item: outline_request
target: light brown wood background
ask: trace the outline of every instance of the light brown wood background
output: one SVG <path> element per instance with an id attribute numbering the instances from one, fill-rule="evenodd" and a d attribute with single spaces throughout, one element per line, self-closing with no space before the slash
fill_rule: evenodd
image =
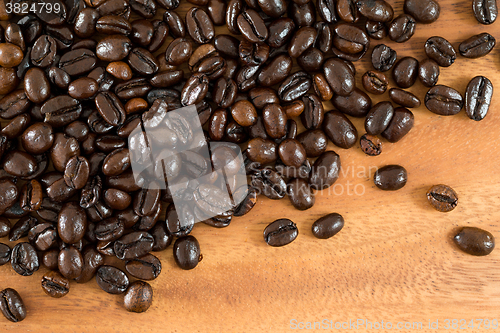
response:
<path id="1" fill-rule="evenodd" d="M 500 250 L 485 257 L 473 257 L 457 250 L 450 239 L 454 229 L 460 226 L 475 226 L 487 229 L 500 239 L 500 157 L 500 94 L 500 47 L 482 59 L 470 60 L 460 57 L 450 68 L 442 68 L 439 83 L 452 86 L 463 93 L 469 80 L 477 75 L 486 75 L 495 87 L 494 101 L 487 118 L 480 122 L 469 120 L 463 111 L 454 117 L 443 117 L 430 113 L 424 106 L 414 110 L 416 127 L 397 144 L 384 143 L 382 156 L 374 157 L 365 156 L 358 147 L 346 150 L 331 146 L 342 158 L 342 175 L 332 190 L 317 194 L 315 207 L 305 212 L 295 211 L 287 199 L 278 202 L 260 198 L 252 212 L 243 218 L 235 218 L 227 229 L 215 229 L 199 223 L 191 233 L 199 239 L 204 259 L 193 271 L 184 271 L 175 266 L 171 249 L 156 254 L 162 260 L 163 268 L 160 277 L 151 283 L 154 289 L 154 303 L 148 312 L 142 314 L 128 313 L 122 306 L 122 296 L 110 295 L 100 290 L 94 280 L 84 286 L 72 282 L 70 294 L 61 299 L 52 299 L 41 290 L 40 279 L 46 270 L 42 269 L 30 277 L 20 277 L 7 265 L 0 267 L 0 289 L 11 287 L 19 291 L 28 307 L 28 317 L 22 323 L 14 324 L 0 317 L 0 332 L 291 332 L 291 319 L 300 322 L 329 320 L 342 322 L 359 319 L 396 324 L 401 321 L 423 322 L 425 329 L 429 320 L 438 320 L 442 329 L 445 319 L 500 319 Z M 488 26 L 481 26 L 473 17 L 470 0 L 441 0 L 442 11 L 438 21 L 430 25 L 418 25 L 414 37 L 403 45 L 382 41 L 397 50 L 399 56 L 411 56 L 424 60 L 423 44 L 428 37 L 438 35 L 447 38 L 457 49 L 460 42 L 472 35 L 486 31 L 500 39 L 500 21 Z M 299 237 L 291 244 L 282 248 L 273 248 L 266 245 L 261 234 L 268 223 L 283 217 L 291 218 L 299 226 Z M 402 164 L 409 172 L 409 182 L 402 190 L 392 193 L 379 191 L 372 183 L 373 170 L 387 164 Z M 430 186 L 439 183 L 451 185 L 459 194 L 459 206 L 451 213 L 438 213 L 427 204 L 425 193 Z M 336 211 L 345 217 L 345 228 L 330 240 L 318 240 L 312 236 L 311 225 L 318 217 Z M 368 57 L 357 63 L 358 78 L 371 67 Z M 427 89 L 418 82 L 410 90 L 423 99 Z M 402 14 L 403 0 L 391 1 L 396 15 Z M 362 136 L 364 120 L 352 119 Z M 178 11 L 183 15 L 190 4 L 183 3 Z M 374 102 L 389 99 L 386 95 L 373 97 Z"/>

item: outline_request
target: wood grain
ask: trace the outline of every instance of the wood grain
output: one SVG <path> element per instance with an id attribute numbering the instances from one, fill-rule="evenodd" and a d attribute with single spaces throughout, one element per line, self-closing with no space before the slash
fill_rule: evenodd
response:
<path id="1" fill-rule="evenodd" d="M 277 202 L 260 198 L 254 210 L 244 218 L 236 218 L 227 229 L 215 229 L 199 223 L 192 232 L 200 241 L 204 260 L 193 271 L 183 271 L 175 266 L 171 248 L 158 254 L 163 264 L 162 274 L 152 284 L 155 293 L 153 306 L 144 314 L 129 313 L 123 308 L 122 297 L 103 293 L 94 281 L 84 285 L 72 283 L 70 293 L 62 299 L 53 299 L 45 295 L 39 284 L 44 268 L 31 277 L 19 277 L 8 264 L 0 268 L 0 289 L 11 287 L 19 291 L 28 307 L 28 317 L 21 323 L 13 324 L 0 317 L 0 332 L 276 332 L 290 331 L 292 318 L 300 322 L 328 320 L 342 322 L 364 318 L 372 322 L 389 321 L 395 326 L 399 321 L 422 322 L 427 329 L 428 320 L 438 320 L 442 329 L 446 319 L 500 318 L 500 251 L 485 257 L 474 257 L 458 251 L 450 239 L 454 229 L 466 225 L 481 227 L 500 237 L 499 145 L 500 131 L 500 95 L 495 91 L 493 104 L 487 117 L 481 122 L 471 121 L 463 112 L 451 118 L 431 114 L 424 106 L 414 110 L 415 126 L 408 136 L 396 144 L 385 143 L 380 157 L 367 157 L 357 146 L 347 151 L 331 146 L 342 158 L 342 175 L 334 187 L 317 195 L 315 208 L 305 212 L 294 210 L 287 199 Z M 486 32 L 500 38 L 500 21 L 488 26 L 479 25 L 473 17 L 470 0 L 441 0 L 441 18 L 431 25 L 418 25 L 415 36 L 407 43 L 400 45 L 386 40 L 382 41 L 397 50 L 399 57 L 411 56 L 424 60 L 423 44 L 432 35 L 444 36 L 457 48 L 461 41 L 477 33 Z M 500 87 L 500 51 L 499 47 L 482 59 L 468 60 L 460 56 L 450 68 L 442 68 L 439 83 L 451 86 L 463 93 L 469 80 L 478 74 L 488 76 L 495 87 Z M 300 232 L 297 240 L 284 248 L 271 248 L 263 242 L 262 231 L 268 223 L 286 216 L 298 224 Z M 409 182 L 402 190 L 392 193 L 381 192 L 372 183 L 373 170 L 387 164 L 401 164 L 409 171 Z M 459 206 L 451 213 L 438 213 L 427 204 L 425 194 L 430 186 L 439 183 L 451 185 L 459 194 Z M 318 240 L 311 235 L 311 225 L 318 217 L 331 212 L 341 213 L 346 221 L 344 229 L 331 240 Z M 359 87 L 361 75 L 371 67 L 368 56 L 357 63 Z M 410 90 L 422 99 L 427 89 L 418 82 Z M 390 1 L 397 15 L 402 13 L 402 1 Z M 362 135 L 363 119 L 352 119 Z M 179 11 L 183 15 L 190 5 L 183 2 Z M 389 99 L 386 95 L 373 97 L 374 102 Z"/>

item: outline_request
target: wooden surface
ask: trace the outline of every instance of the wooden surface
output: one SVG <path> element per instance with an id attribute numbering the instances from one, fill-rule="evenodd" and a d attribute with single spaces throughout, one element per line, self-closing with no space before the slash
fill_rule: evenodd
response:
<path id="1" fill-rule="evenodd" d="M 347 151 L 330 145 L 341 157 L 343 173 L 333 189 L 317 195 L 314 208 L 305 212 L 295 211 L 287 199 L 278 202 L 260 198 L 252 212 L 243 218 L 235 218 L 227 229 L 215 229 L 199 223 L 193 230 L 201 245 L 203 260 L 193 271 L 184 271 L 175 266 L 171 248 L 156 254 L 163 262 L 162 274 L 152 284 L 155 293 L 153 306 L 144 314 L 128 313 L 122 306 L 122 296 L 110 295 L 101 291 L 94 280 L 84 285 L 72 283 L 70 293 L 62 299 L 51 299 L 40 288 L 40 280 L 46 269 L 41 269 L 32 277 L 20 277 L 7 265 L 0 267 L 0 289 L 11 287 L 19 291 L 26 303 L 29 315 L 23 323 L 13 324 L 0 317 L 0 332 L 291 332 L 294 323 L 330 320 L 334 323 L 366 319 L 372 322 L 422 322 L 425 330 L 430 319 L 444 328 L 446 319 L 500 319 L 500 249 L 485 257 L 473 257 L 457 250 L 450 239 L 455 227 L 466 226 L 482 227 L 500 238 L 500 178 L 498 153 L 500 146 L 500 75 L 500 50 L 499 46 L 483 59 L 469 60 L 461 57 L 449 68 L 442 68 L 439 83 L 451 86 L 463 93 L 469 80 L 477 75 L 484 75 L 491 79 L 495 88 L 494 100 L 488 116 L 481 122 L 470 121 L 463 111 L 456 116 L 444 117 L 430 113 L 424 106 L 414 110 L 416 127 L 397 144 L 384 143 L 382 156 L 374 157 L 365 156 L 358 146 Z M 457 49 L 460 42 L 474 34 L 488 32 L 500 39 L 500 21 L 488 27 L 479 25 L 473 17 L 470 0 L 442 0 L 440 20 L 430 25 L 418 25 L 415 36 L 407 43 L 398 45 L 387 40 L 382 41 L 397 50 L 399 56 L 414 56 L 419 60 L 424 60 L 423 44 L 428 37 L 438 35 L 447 38 Z M 299 237 L 291 244 L 282 248 L 272 248 L 265 244 L 262 233 L 266 225 L 278 218 L 291 218 L 299 226 Z M 373 170 L 387 164 L 402 164 L 409 172 L 409 182 L 402 190 L 391 193 L 382 192 L 373 185 Z M 427 204 L 425 193 L 430 186 L 439 183 L 451 185 L 459 194 L 459 206 L 450 213 L 438 213 Z M 330 240 L 318 240 L 312 236 L 311 225 L 317 218 L 330 212 L 338 212 L 345 217 L 345 228 Z M 359 84 L 360 76 L 371 67 L 368 57 L 357 63 Z M 427 89 L 418 82 L 410 90 L 423 99 Z M 397 15 L 402 14 L 402 1 L 390 1 Z M 363 119 L 352 119 L 362 136 Z M 374 102 L 389 99 L 386 95 L 373 97 Z M 183 3 L 181 13 L 190 5 Z M 372 47 L 380 42 L 372 41 Z"/>

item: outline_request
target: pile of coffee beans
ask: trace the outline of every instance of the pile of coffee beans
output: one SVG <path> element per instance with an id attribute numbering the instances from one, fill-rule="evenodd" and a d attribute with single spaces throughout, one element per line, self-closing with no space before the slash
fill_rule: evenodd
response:
<path id="1" fill-rule="evenodd" d="M 328 139 L 341 149 L 349 149 L 359 142 L 366 155 L 375 156 L 382 153 L 382 139 L 395 144 L 410 132 L 414 124 L 414 114 L 408 109 L 421 106 L 421 99 L 406 90 L 418 80 L 430 88 L 423 101 L 429 110 L 440 115 L 455 115 L 464 107 L 469 118 L 480 121 L 487 115 L 493 93 L 492 83 L 482 76 L 471 79 L 464 97 L 456 89 L 438 84 L 440 68 L 452 65 L 459 56 L 453 46 L 443 37 L 429 37 L 424 46 L 428 59 L 421 62 L 411 57 L 398 57 L 395 50 L 383 44 L 376 45 L 370 55 L 374 69 L 362 74 L 362 87 L 355 86 L 356 62 L 367 54 L 372 41 L 388 37 L 399 44 L 409 40 L 419 25 L 437 21 L 441 8 L 436 0 L 404 0 L 404 13 L 395 17 L 393 7 L 385 0 L 188 0 L 193 6 L 183 18 L 176 11 L 179 0 L 47 0 L 52 6 L 24 13 L 19 10 L 31 0 L 12 0 L 0 13 L 0 60 L 0 117 L 8 122 L 0 132 L 0 235 L 12 242 L 23 240 L 13 247 L 0 243 L 0 264 L 10 263 L 17 274 L 29 277 L 43 265 L 53 271 L 42 276 L 41 287 L 51 297 L 62 297 L 69 292 L 71 281 L 83 283 L 95 278 L 99 286 L 110 294 L 124 294 L 124 306 L 128 311 L 143 312 L 151 306 L 153 294 L 150 284 L 141 280 L 155 280 L 161 272 L 161 261 L 149 252 L 166 250 L 173 241 L 173 256 L 180 269 L 194 269 L 203 258 L 197 239 L 190 234 L 197 219 L 216 228 L 228 227 L 233 218 L 250 213 L 260 194 L 274 200 L 287 196 L 295 209 L 306 210 L 314 206 L 316 192 L 330 187 L 338 180 L 341 163 L 339 155 L 328 148 Z M 165 121 L 167 112 L 194 104 L 207 142 L 226 141 L 243 147 L 244 166 L 251 186 L 231 193 L 240 203 L 221 211 L 228 204 L 220 192 L 221 181 L 234 181 L 215 177 L 205 184 L 191 179 L 177 193 L 159 189 L 154 178 L 176 179 L 182 167 L 195 180 L 219 167 L 229 166 L 236 156 L 226 146 L 212 152 L 208 160 L 196 151 L 184 151 L 167 161 L 158 157 L 153 173 L 135 178 L 131 168 L 131 153 L 146 157 L 152 144 L 161 145 L 165 154 L 194 141 L 188 116 L 178 115 Z M 278 219 L 264 229 L 264 241 L 271 246 L 284 246 L 298 237 L 298 226 L 289 219 Z M 460 248 L 471 254 L 485 254 L 492 249 L 492 235 L 464 229 L 455 239 Z M 381 190 L 400 190 L 407 182 L 407 170 L 401 166 L 391 165 L 379 169 L 373 181 Z M 469 59 L 487 55 L 495 45 L 495 39 L 486 33 L 471 37 L 460 44 L 459 54 Z M 19 294 L 7 288 L 0 299 L 1 310 L 10 321 L 22 321 L 27 314 Z M 321 239 L 331 238 L 345 226 L 342 216 L 334 213 L 321 218 L 312 225 L 313 235 Z M 456 207 L 456 192 L 439 186 L 428 191 L 431 204 L 442 212 Z M 480 23 L 491 24 L 497 17 L 496 1 L 473 1 L 474 14 Z M 150 144 L 142 131 L 133 135 L 135 128 L 145 128 L 153 121 L 164 122 L 169 132 Z M 358 139 L 358 131 L 348 117 L 365 118 L 365 134 Z M 389 100 L 373 105 L 368 93 L 381 95 L 388 91 Z M 125 271 L 105 262 L 108 256 L 125 261 Z M 390 71 L 398 87 L 390 88 L 386 72 Z M 229 33 L 216 35 L 215 26 L 226 26 Z M 185 204 L 174 206 L 172 196 L 182 197 Z M 331 101 L 336 110 L 324 110 L 324 101 Z M 180 223 L 180 216 L 188 217 L 189 224 Z M 471 243 L 477 240 L 483 244 L 478 247 Z"/>

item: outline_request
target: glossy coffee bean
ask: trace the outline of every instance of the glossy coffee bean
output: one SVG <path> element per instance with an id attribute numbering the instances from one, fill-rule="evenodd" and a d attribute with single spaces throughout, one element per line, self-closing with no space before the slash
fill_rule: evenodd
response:
<path id="1" fill-rule="evenodd" d="M 409 57 L 404 57 L 396 63 L 393 69 L 393 78 L 398 86 L 402 88 L 407 88 L 411 87 L 415 83 L 418 76 L 418 70 L 419 66 L 418 62 L 415 58 Z"/>
<path id="2" fill-rule="evenodd" d="M 318 74 L 314 74 L 313 79 L 312 85 L 315 92 L 320 98 L 320 99 L 324 101 L 328 101 L 332 98 L 334 93 L 329 84 L 327 81 L 326 77 L 321 73 L 316 73 Z"/>
<path id="3" fill-rule="evenodd" d="M 189 236 L 180 237 L 175 241 L 173 250 L 174 252 L 174 257 L 175 261 L 179 267 L 185 270 L 189 270 L 195 268 L 198 264 L 198 263 L 202 258 L 200 251 L 200 246 L 197 240 L 194 236 L 189 235 Z"/>
<path id="4" fill-rule="evenodd" d="M 105 37 L 99 41 L 96 47 L 96 54 L 99 59 L 110 62 L 115 61 L 119 61 L 127 57 L 130 52 L 132 47 L 132 43 L 128 37 L 120 35 L 111 35 Z"/>
<path id="5" fill-rule="evenodd" d="M 269 168 L 265 168 L 263 169 L 259 169 L 254 171 L 252 175 L 251 182 L 252 187 L 256 189 L 258 194 L 262 194 L 271 199 L 274 200 L 282 199 L 286 194 L 286 185 L 285 181 L 281 175 L 277 172 Z"/>
<path id="6" fill-rule="evenodd" d="M 15 272 L 23 276 L 30 276 L 38 270 L 40 266 L 38 256 L 35 249 L 31 244 L 24 242 L 16 244 L 12 250 L 11 255 L 11 265 Z"/>
<path id="7" fill-rule="evenodd" d="M 328 83 L 333 91 L 337 95 L 344 96 L 348 96 L 354 91 L 355 85 L 354 75 L 347 64 L 340 59 L 335 58 L 331 58 L 326 61 L 323 67 L 323 72 Z"/>
<path id="8" fill-rule="evenodd" d="M 198 43 L 202 44 L 210 42 L 213 38 L 215 34 L 213 23 L 208 14 L 204 10 L 200 8 L 194 7 L 189 10 L 186 14 L 186 19 L 185 19 L 187 30 L 190 36 Z"/>
<path id="9" fill-rule="evenodd" d="M 297 140 L 302 144 L 306 152 L 307 157 L 316 157 L 322 154 L 326 150 L 328 143 L 327 138 L 325 134 L 322 130 L 316 129 L 308 130 L 303 132 L 297 136 Z"/>
<path id="10" fill-rule="evenodd" d="M 252 187 L 248 188 L 245 186 L 243 186 L 241 191 L 238 189 L 233 196 L 233 198 L 240 198 L 240 200 L 235 201 L 240 203 L 234 208 L 234 216 L 241 216 L 245 215 L 250 212 L 255 205 L 257 201 L 257 190 Z M 241 193 L 246 195 L 241 200 Z"/>
<path id="11" fill-rule="evenodd" d="M 11 288 L 7 288 L 0 292 L 0 309 L 5 317 L 7 319 L 12 322 L 19 322 L 25 319 L 27 314 L 27 310 L 21 297 L 17 291 Z"/>
<path id="12" fill-rule="evenodd" d="M 51 91 L 49 81 L 43 70 L 39 68 L 29 68 L 25 74 L 24 79 L 24 90 L 28 99 L 34 103 L 38 104 L 42 103 L 49 98 Z"/>
<path id="13" fill-rule="evenodd" d="M 376 70 L 384 72 L 390 70 L 394 65 L 397 59 L 397 55 L 396 51 L 387 46 L 383 44 L 375 46 L 372 52 L 371 60 L 373 66 Z"/>
<path id="14" fill-rule="evenodd" d="M 389 82 L 387 78 L 383 73 L 372 71 L 368 71 L 363 75 L 362 79 L 362 83 L 365 90 L 370 93 L 377 94 L 383 94 L 387 89 Z"/>
<path id="15" fill-rule="evenodd" d="M 472 3 L 473 12 L 476 19 L 479 23 L 486 25 L 493 24 L 491 23 L 495 22 L 498 15 L 498 8 L 496 0 L 473 0 Z"/>
<path id="16" fill-rule="evenodd" d="M 331 213 L 320 218 L 313 223 L 312 228 L 312 232 L 315 237 L 321 239 L 327 239 L 332 237 L 341 231 L 344 226 L 344 218 L 340 214 L 336 213 Z"/>
<path id="17" fill-rule="evenodd" d="M 245 38 L 251 42 L 263 42 L 267 39 L 269 35 L 268 30 L 263 20 L 260 16 L 255 10 L 251 9 L 244 10 L 237 16 L 236 23 L 239 30 L 243 36 Z M 226 22 L 228 21 L 226 15 Z M 230 8 L 230 5 L 227 7 Z"/>
<path id="18" fill-rule="evenodd" d="M 281 138 L 286 135 L 286 127 L 287 117 L 285 113 L 281 107 L 277 104 L 268 104 L 263 108 L 262 113 L 262 118 L 264 126 L 269 137 L 273 139 L 277 139 Z"/>
<path id="19" fill-rule="evenodd" d="M 485 230 L 475 227 L 463 227 L 459 229 L 453 239 L 455 244 L 457 245 L 459 249 L 469 254 L 477 256 L 484 256 L 490 254 L 493 250 L 495 246 L 495 239 L 493 235 L 489 232 Z"/>
<path id="20" fill-rule="evenodd" d="M 456 192 L 449 186 L 440 184 L 441 185 L 435 185 L 430 188 L 427 192 L 427 198 L 432 207 L 441 212 L 448 212 L 453 210 L 457 206 L 458 202 L 458 196 Z"/>
<path id="21" fill-rule="evenodd" d="M 419 98 L 412 93 L 398 88 L 391 88 L 389 91 L 389 96 L 391 100 L 395 103 L 408 108 L 416 108 L 420 106 L 421 102 Z"/>
<path id="22" fill-rule="evenodd" d="M 337 2 L 336 7 L 339 18 L 343 21 L 345 21 L 351 23 L 355 23 L 359 20 L 360 16 L 359 12 L 356 5 L 356 1 L 354 0 L 337 0 Z"/>
<path id="23" fill-rule="evenodd" d="M 5 119 L 11 119 L 27 111 L 30 105 L 30 101 L 28 99 L 23 89 L 17 89 L 0 99 L 0 116 Z"/>
<path id="24" fill-rule="evenodd" d="M 484 56 L 488 54 L 492 51 L 496 44 L 496 39 L 488 33 L 480 33 L 482 34 L 475 35 L 469 38 L 462 42 L 459 46 L 459 53 L 463 56 L 467 58 L 478 58 Z"/>
<path id="25" fill-rule="evenodd" d="M 354 25 L 344 22 L 340 22 L 335 25 L 333 29 L 334 33 L 333 44 L 332 50 L 335 55 L 343 59 L 351 61 L 356 61 L 362 58 L 366 53 L 370 44 L 369 36 L 360 28 Z"/>
<path id="26" fill-rule="evenodd" d="M 140 281 L 136 281 L 131 283 L 126 292 L 124 298 L 124 306 L 126 310 L 132 312 L 141 313 L 147 311 L 152 304 L 153 298 L 153 290 L 151 286 L 146 282 Z"/>
<path id="27" fill-rule="evenodd" d="M 456 52 L 454 48 L 449 41 L 441 37 L 434 36 L 428 39 L 425 44 L 424 47 L 426 53 L 429 58 L 435 60 L 439 66 L 444 67 L 449 67 L 455 62 L 456 58 Z"/>
<path id="28" fill-rule="evenodd" d="M 356 2 L 356 5 L 360 14 L 370 20 L 378 22 L 389 22 L 392 20 L 394 12 L 392 6 L 387 2 L 383 0 L 360 0 Z"/>
<path id="29" fill-rule="evenodd" d="M 11 92 L 15 89 L 16 89 L 19 84 L 19 78 L 17 77 L 15 68 L 11 68 L 4 67 L 0 68 L 0 94 L 5 95 Z"/>
<path id="30" fill-rule="evenodd" d="M 57 244 L 58 237 L 56 227 L 51 223 L 46 223 L 42 223 L 36 225 L 30 229 L 28 234 L 28 238 L 30 242 L 37 250 L 41 251 L 45 251 Z"/>
<path id="31" fill-rule="evenodd" d="M 358 137 L 357 130 L 350 120 L 343 114 L 335 110 L 326 113 L 325 116 L 322 127 L 324 132 L 329 139 L 337 146 L 346 149 L 353 147 L 357 143 Z"/>
<path id="32" fill-rule="evenodd" d="M 70 285 L 69 280 L 65 278 L 57 272 L 49 272 L 43 276 L 41 282 L 42 288 L 46 294 L 52 297 L 56 298 L 60 298 L 68 294 Z"/>
<path id="33" fill-rule="evenodd" d="M 414 18 L 410 15 L 406 14 L 402 14 L 393 20 L 390 25 L 388 34 L 390 39 L 398 43 L 402 43 L 407 41 L 414 35 L 416 27 L 416 22 Z"/>
<path id="34" fill-rule="evenodd" d="M 22 60 L 24 55 L 20 47 L 14 44 L 10 43 L 0 43 L 0 66 L 9 68 L 18 66 Z"/>
<path id="35" fill-rule="evenodd" d="M 439 77 L 440 71 L 439 66 L 434 60 L 430 59 L 426 59 L 420 62 L 419 69 L 419 78 L 423 85 L 428 86 L 426 87 L 431 87 L 437 84 Z"/>
<path id="36" fill-rule="evenodd" d="M 9 241 L 13 242 L 18 240 L 21 238 L 28 236 L 30 229 L 34 227 L 38 222 L 38 220 L 34 217 L 30 216 L 26 216 L 21 218 L 12 226 L 12 227 L 9 234 Z"/>
<path id="37" fill-rule="evenodd" d="M 235 103 L 231 108 L 231 114 L 234 120 L 240 125 L 244 127 L 250 126 L 256 123 L 257 119 L 257 112 L 255 108 L 252 103 L 246 100 L 242 100 Z"/>
<path id="38" fill-rule="evenodd" d="M 42 187 L 40 183 L 36 180 L 31 180 L 26 183 L 21 189 L 20 196 L 20 205 L 23 210 L 30 211 L 34 211 L 38 210 L 41 206 L 43 196 Z"/>
<path id="39" fill-rule="evenodd" d="M 62 172 L 65 170 L 67 162 L 73 157 L 80 155 L 80 149 L 78 141 L 74 138 L 61 133 L 56 133 L 54 137 L 54 142 L 50 151 L 50 155 L 53 163 L 56 170 Z"/>
<path id="40" fill-rule="evenodd" d="M 297 168 L 301 166 L 305 162 L 306 158 L 306 153 L 305 149 L 300 142 L 295 139 L 286 139 L 279 144 L 278 150 L 279 156 L 281 160 L 284 164 L 288 166 L 292 166 Z"/>
<path id="41" fill-rule="evenodd" d="M 121 270 L 113 266 L 103 265 L 97 270 L 96 277 L 97 284 L 106 292 L 112 294 L 120 294 L 125 292 L 129 286 L 129 280 L 126 274 Z"/>
<path id="42" fill-rule="evenodd" d="M 324 118 L 324 109 L 323 105 L 321 101 L 316 94 L 307 94 L 302 97 L 302 101 L 304 105 L 304 111 L 300 114 L 302 123 L 306 129 L 313 129 L 320 128 Z"/>
<path id="43" fill-rule="evenodd" d="M 427 93 L 425 97 L 425 104 L 428 109 L 432 112 L 441 115 L 449 116 L 450 115 L 454 115 L 460 112 L 464 104 L 462 95 L 454 89 L 446 86 L 440 85 L 436 85 L 430 89 Z"/>
<path id="44" fill-rule="evenodd" d="M 149 233 L 142 231 L 138 232 L 133 232 L 124 236 L 118 240 L 114 244 L 114 251 L 116 256 L 120 259 L 132 259 L 140 257 L 145 255 L 152 250 L 154 239 Z"/>
<path id="45" fill-rule="evenodd" d="M 8 219 L 4 217 L 0 217 L 0 238 L 6 237 L 9 233 L 11 228 L 11 225 Z"/>
<path id="46" fill-rule="evenodd" d="M 355 117 L 364 117 L 368 113 L 372 106 L 372 102 L 369 96 L 361 90 L 356 87 L 350 95 L 345 97 L 344 96 L 336 95 L 331 99 L 332 103 L 336 109 L 348 115 Z"/>
<path id="47" fill-rule="evenodd" d="M 0 266 L 5 264 L 8 263 L 9 263 L 11 255 L 11 249 L 8 245 L 1 243 L 0 244 Z"/>
<path id="48" fill-rule="evenodd" d="M 369 134 L 365 134 L 360 138 L 360 142 L 361 150 L 366 154 L 370 156 L 377 156 L 381 154 L 382 152 L 382 141 L 376 136 L 371 135 Z"/>
<path id="49" fill-rule="evenodd" d="M 300 179 L 291 179 L 287 184 L 287 193 L 291 203 L 296 209 L 301 210 L 306 210 L 312 208 L 315 202 L 315 195 L 312 190 L 307 181 L 308 180 Z"/>
<path id="50" fill-rule="evenodd" d="M 374 182 L 377 187 L 383 190 L 390 191 L 394 191 L 398 190 L 402 188 L 406 185 L 408 177 L 406 169 L 404 167 L 397 165 L 387 165 L 377 170 L 374 177 Z"/>
<path id="51" fill-rule="evenodd" d="M 365 122 L 365 129 L 368 134 L 374 135 L 378 135 L 382 133 L 389 125 L 393 117 L 394 113 L 394 108 L 390 102 L 380 102 L 374 106 L 369 112 L 366 117 Z"/>
<path id="52" fill-rule="evenodd" d="M 412 112 L 405 108 L 401 107 L 394 110 L 394 114 L 387 128 L 382 132 L 382 136 L 390 142 L 394 143 L 400 140 L 413 128 L 414 122 L 414 116 Z"/>
<path id="53" fill-rule="evenodd" d="M 58 232 L 59 236 L 64 242 L 69 244 L 73 244 L 77 242 L 82 239 L 85 233 L 87 226 L 87 217 L 84 210 L 75 202 L 68 202 L 64 203 L 58 215 Z"/>
<path id="54" fill-rule="evenodd" d="M 3 169 L 9 174 L 18 177 L 29 177 L 34 174 L 37 170 L 37 160 L 31 155 L 21 151 L 15 150 L 9 152 L 4 156 L 3 163 Z"/>
<path id="55" fill-rule="evenodd" d="M 147 255 L 128 261 L 125 266 L 126 271 L 131 275 L 136 278 L 143 280 L 153 280 L 157 278 L 161 272 L 161 263 L 159 259 L 153 255 L 147 253 Z"/>
<path id="56" fill-rule="evenodd" d="M 292 67 L 292 59 L 287 55 L 282 54 L 277 56 L 269 61 L 268 65 L 262 68 L 258 76 L 258 82 L 262 85 L 266 87 L 272 86 L 284 80 L 291 73 Z"/>
<path id="57" fill-rule="evenodd" d="M 288 219 L 280 219 L 273 222 L 266 227 L 264 231 L 264 239 L 267 244 L 274 247 L 280 247 L 289 244 L 297 238 L 298 234 L 298 229 L 295 223 Z"/>
<path id="58" fill-rule="evenodd" d="M 440 6 L 437 0 L 404 0 L 404 12 L 408 14 L 413 16 L 417 21 L 417 22 L 427 24 L 435 22 L 439 18 L 440 12 Z"/>
<path id="59" fill-rule="evenodd" d="M 290 18 L 285 18 L 283 17 L 276 20 L 273 20 L 269 26 L 269 37 L 267 43 L 270 47 L 274 48 L 278 48 L 284 46 L 287 41 L 292 37 L 294 33 L 295 25 L 294 21 Z"/>
<path id="60" fill-rule="evenodd" d="M 327 188 L 334 184 L 337 179 L 338 179 L 341 165 L 340 158 L 334 151 L 326 151 L 320 155 L 313 165 L 310 173 L 309 182 L 312 188 L 316 190 L 319 190 Z"/>
<path id="61" fill-rule="evenodd" d="M 74 280 L 78 283 L 84 283 L 90 281 L 96 274 L 98 268 L 104 264 L 104 260 L 102 256 L 95 248 L 95 246 L 89 245 L 84 248 L 82 252 L 83 262 L 83 266 L 82 273 Z"/>
<path id="62" fill-rule="evenodd" d="M 470 81 L 467 87 L 465 97 L 465 109 L 467 116 L 471 119 L 478 121 L 482 120 L 486 116 L 488 112 L 490 107 L 493 94 L 493 86 L 490 80 L 483 76 L 477 76 Z"/>
<path id="63" fill-rule="evenodd" d="M 64 173 L 64 179 L 66 184 L 70 187 L 76 189 L 82 189 L 86 184 L 89 177 L 90 169 L 89 164 L 86 158 L 81 156 L 74 156 L 68 160 Z"/>

